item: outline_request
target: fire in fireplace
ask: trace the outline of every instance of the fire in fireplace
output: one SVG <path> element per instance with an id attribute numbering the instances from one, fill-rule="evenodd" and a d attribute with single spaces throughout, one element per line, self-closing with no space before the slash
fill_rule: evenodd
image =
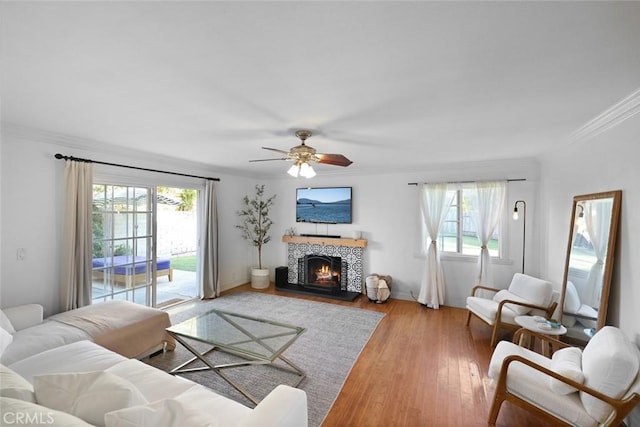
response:
<path id="1" fill-rule="evenodd" d="M 325 292 L 339 292 L 346 289 L 346 265 L 340 257 L 310 254 L 300 258 L 298 261 L 298 284 L 308 288 L 314 289 Z"/>

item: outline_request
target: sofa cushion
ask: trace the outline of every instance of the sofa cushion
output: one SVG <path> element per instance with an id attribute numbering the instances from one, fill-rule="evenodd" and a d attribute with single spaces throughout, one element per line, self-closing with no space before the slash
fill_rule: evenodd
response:
<path id="1" fill-rule="evenodd" d="M 471 310 L 479 317 L 489 324 L 493 326 L 497 314 L 498 304 L 495 300 L 478 297 L 471 297 L 467 297 L 466 303 L 467 309 Z M 503 308 L 502 312 L 501 321 L 506 323 L 515 324 L 515 318 L 518 314 L 509 308 L 507 303 Z"/>
<path id="2" fill-rule="evenodd" d="M 35 397 L 33 387 L 28 381 L 7 367 L 0 364 L 0 396 L 14 398 L 31 402 L 35 402 Z"/>
<path id="3" fill-rule="evenodd" d="M 531 302 L 532 304 L 547 307 L 551 302 L 553 287 L 551 283 L 538 278 L 519 273 L 515 273 L 509 286 L 508 291 Z"/>
<path id="4" fill-rule="evenodd" d="M 0 328 L 0 359 L 13 340 L 13 336 L 7 331 L 3 328 Z"/>
<path id="5" fill-rule="evenodd" d="M 175 399 L 184 403 L 188 403 L 190 408 L 195 408 L 198 412 L 216 415 L 216 420 L 223 425 L 236 425 L 238 420 L 248 416 L 253 410 L 231 399 L 222 396 L 209 389 L 181 377 L 172 375 L 134 359 L 117 364 L 106 371 L 128 379 L 133 383 L 149 402 L 166 399 Z"/>
<path id="6" fill-rule="evenodd" d="M 576 347 L 568 347 L 555 351 L 552 357 L 551 370 L 578 383 L 582 384 L 584 380 L 582 369 L 582 350 Z M 567 384 L 552 377 L 549 377 L 549 386 L 554 393 L 561 395 L 572 393 L 577 391 L 577 389 Z"/>
<path id="7" fill-rule="evenodd" d="M 494 380 L 498 379 L 502 367 L 503 361 L 506 357 L 513 355 L 518 355 L 528 359 L 544 367 L 551 369 L 551 359 L 526 348 L 507 341 L 499 341 L 493 352 L 488 371 L 488 376 Z M 523 371 L 527 372 L 531 369 L 520 363 L 511 364 L 510 372 L 516 372 Z"/>
<path id="8" fill-rule="evenodd" d="M 147 403 L 147 401 L 131 382 L 108 372 L 99 371 L 87 372 L 41 375 L 34 377 L 34 386 L 36 401 L 40 404 L 50 408 L 63 411 L 74 415 L 96 426 L 104 426 L 104 416 L 107 412 Z"/>
<path id="9" fill-rule="evenodd" d="M 582 369 L 585 380 L 583 384 L 614 398 L 619 398 L 623 396 L 637 376 L 640 364 L 640 350 L 626 338 L 620 329 L 610 326 L 605 326 L 596 333 L 587 344 L 582 354 Z M 580 398 L 587 412 L 598 421 L 603 423 L 612 410 L 611 406 L 584 392 L 580 392 Z"/>
<path id="10" fill-rule="evenodd" d="M 237 425 L 239 420 L 243 419 L 252 413 L 252 409 L 242 404 L 231 399 L 217 394 L 210 389 L 195 383 L 190 389 L 175 397 L 177 401 L 188 404 L 192 409 L 209 414 L 215 414 L 217 422 L 224 426 L 233 425 Z"/>
<path id="11" fill-rule="evenodd" d="M 131 381 L 147 400 L 150 402 L 174 397 L 185 392 L 194 386 L 194 383 L 179 376 L 175 376 L 135 359 L 128 359 L 109 368 L 106 371 Z"/>
<path id="12" fill-rule="evenodd" d="M 90 339 L 89 335 L 77 328 L 55 322 L 51 322 L 45 321 L 45 322 L 17 331 L 13 336 L 13 343 L 0 358 L 0 362 L 8 366 L 14 363 L 34 355 L 39 354 L 47 350 L 78 341 Z"/>
<path id="13" fill-rule="evenodd" d="M 204 412 L 200 411 L 196 408 L 190 406 L 188 402 L 184 402 L 174 399 L 164 399 L 145 405 L 141 405 L 110 412 L 105 415 L 105 423 L 106 427 L 137 427 L 142 426 L 165 427 L 217 427 L 221 425 L 213 419 L 209 412 Z"/>
<path id="14" fill-rule="evenodd" d="M 519 302 L 530 304 L 535 304 L 534 302 L 518 296 L 514 294 L 507 290 L 502 290 L 497 292 L 493 298 L 495 302 L 499 303 L 505 300 L 509 300 Z M 512 304 L 508 303 L 504 305 L 518 315 L 525 315 L 533 309 L 530 307 L 523 306 L 516 304 Z"/>
<path id="15" fill-rule="evenodd" d="M 76 427 L 91 427 L 91 425 L 75 416 L 30 402 L 12 398 L 0 396 L 0 406 L 2 409 L 2 418 L 0 422 L 3 426 L 8 425 L 23 426 L 53 426 Z"/>
<path id="16" fill-rule="evenodd" d="M 16 331 L 10 320 L 2 310 L 1 308 L 0 310 L 0 328 L 4 329 L 6 331 L 11 334 L 15 333 Z"/>
<path id="17" fill-rule="evenodd" d="M 90 341 L 81 341 L 51 349 L 24 359 L 10 365 L 9 367 L 28 381 L 33 383 L 33 376 L 44 374 L 63 373 L 89 371 L 104 370 L 120 362 L 128 360 L 124 357 L 113 352 L 109 351 Z"/>

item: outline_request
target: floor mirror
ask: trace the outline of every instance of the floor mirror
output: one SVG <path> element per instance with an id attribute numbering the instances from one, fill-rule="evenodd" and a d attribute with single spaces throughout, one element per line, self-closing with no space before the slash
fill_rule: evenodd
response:
<path id="1" fill-rule="evenodd" d="M 597 330 L 605 326 L 615 253 L 622 194 L 621 190 L 575 196 L 573 202 L 561 300 L 561 322 L 567 329 L 566 340 L 575 343 L 587 343 Z"/>

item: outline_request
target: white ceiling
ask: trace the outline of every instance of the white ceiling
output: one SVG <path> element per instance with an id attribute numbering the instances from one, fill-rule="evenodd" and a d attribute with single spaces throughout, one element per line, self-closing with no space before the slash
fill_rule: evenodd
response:
<path id="1" fill-rule="evenodd" d="M 153 152 L 253 174 L 283 174 L 288 166 L 284 161 L 249 163 L 250 159 L 280 157 L 260 147 L 288 149 L 298 143 L 293 131 L 304 127 L 318 133 L 307 142 L 320 152 L 344 154 L 355 163 L 346 168 L 318 164 L 317 172 L 415 169 L 426 164 L 534 157 L 567 140 L 574 130 L 640 87 L 640 2 L 137 2 L 2 2 L 0 6 L 2 123 Z"/>

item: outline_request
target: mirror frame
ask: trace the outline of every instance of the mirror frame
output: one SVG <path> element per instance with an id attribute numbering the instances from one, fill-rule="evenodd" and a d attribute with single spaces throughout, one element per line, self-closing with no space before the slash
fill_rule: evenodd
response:
<path id="1" fill-rule="evenodd" d="M 567 283 L 569 271 L 569 266 L 574 234 L 574 227 L 576 215 L 576 210 L 578 203 L 593 200 L 608 198 L 613 198 L 609 236 L 608 240 L 605 266 L 602 278 L 602 292 L 598 314 L 596 330 L 600 329 L 605 325 L 610 291 L 612 273 L 615 260 L 615 254 L 618 229 L 620 218 L 622 191 L 619 190 L 574 196 L 572 209 L 567 250 L 560 305 L 559 307 L 561 323 L 564 312 L 564 306 Z"/>

